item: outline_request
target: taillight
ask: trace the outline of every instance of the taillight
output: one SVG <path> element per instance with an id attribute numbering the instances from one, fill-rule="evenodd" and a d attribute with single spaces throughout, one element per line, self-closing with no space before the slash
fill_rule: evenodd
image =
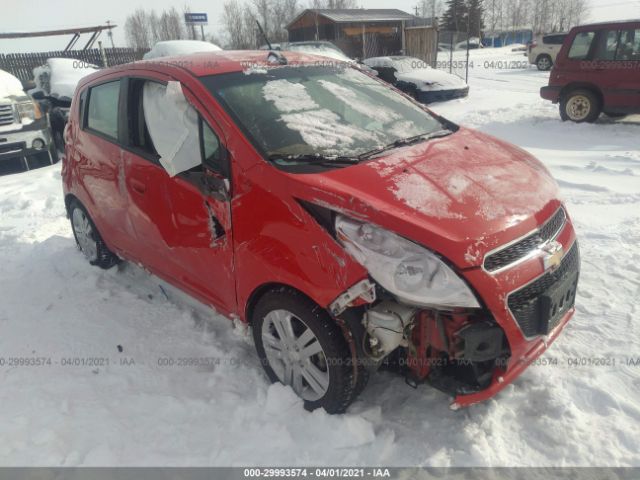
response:
<path id="1" fill-rule="evenodd" d="M 529 44 L 529 53 L 533 48 L 537 47 L 537 42 L 534 41 Z"/>

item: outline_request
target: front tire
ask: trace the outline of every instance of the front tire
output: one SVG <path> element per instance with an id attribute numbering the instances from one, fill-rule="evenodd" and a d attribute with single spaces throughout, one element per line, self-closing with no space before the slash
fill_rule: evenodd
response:
<path id="1" fill-rule="evenodd" d="M 559 104 L 560 114 L 563 121 L 570 120 L 577 123 L 587 122 L 592 123 L 597 119 L 601 111 L 600 101 L 594 93 L 588 90 L 582 89 L 576 89 L 563 96 Z"/>
<path id="2" fill-rule="evenodd" d="M 290 289 L 283 289 L 265 294 L 259 301 L 254 310 L 252 317 L 253 335 L 258 355 L 270 380 L 288 385 L 303 399 L 305 408 L 311 410 L 322 407 L 331 414 L 344 412 L 356 396 L 353 381 L 353 367 L 350 362 L 350 352 L 346 341 L 340 329 L 326 311 L 298 292 Z"/>
<path id="3" fill-rule="evenodd" d="M 77 200 L 73 200 L 70 204 L 69 211 L 73 233 L 78 247 L 90 264 L 105 269 L 111 268 L 119 262 L 119 258 L 114 253 L 109 250 L 94 224 L 87 211 Z"/>

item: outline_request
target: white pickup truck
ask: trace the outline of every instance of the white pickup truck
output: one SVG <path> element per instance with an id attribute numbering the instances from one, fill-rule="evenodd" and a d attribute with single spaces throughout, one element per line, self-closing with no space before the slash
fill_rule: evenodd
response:
<path id="1" fill-rule="evenodd" d="M 0 175 L 20 172 L 52 164 L 58 160 L 53 148 L 47 116 L 40 108 L 37 102 L 23 90 L 22 83 L 14 76 L 0 69 Z"/>
<path id="2" fill-rule="evenodd" d="M 538 39 L 531 42 L 528 46 L 527 52 L 529 63 L 537 65 L 538 70 L 546 71 L 550 70 L 555 62 L 556 57 L 560 50 L 567 34 L 565 33 L 554 33 L 545 35 Z"/>

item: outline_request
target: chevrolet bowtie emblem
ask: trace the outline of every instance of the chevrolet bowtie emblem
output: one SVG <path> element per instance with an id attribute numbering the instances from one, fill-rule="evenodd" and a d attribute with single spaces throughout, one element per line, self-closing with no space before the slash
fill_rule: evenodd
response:
<path id="1" fill-rule="evenodd" d="M 542 257 L 543 266 L 545 270 L 555 270 L 560 264 L 564 255 L 563 246 L 559 242 L 555 241 L 551 241 L 542 247 L 543 256 Z"/>

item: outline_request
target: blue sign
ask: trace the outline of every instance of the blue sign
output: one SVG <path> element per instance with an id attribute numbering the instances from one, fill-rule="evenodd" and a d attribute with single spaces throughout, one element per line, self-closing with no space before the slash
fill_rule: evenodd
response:
<path id="1" fill-rule="evenodd" d="M 204 25 L 208 23 L 208 18 L 206 13 L 185 13 L 184 16 L 185 19 L 185 23 L 190 24 L 197 24 Z"/>

